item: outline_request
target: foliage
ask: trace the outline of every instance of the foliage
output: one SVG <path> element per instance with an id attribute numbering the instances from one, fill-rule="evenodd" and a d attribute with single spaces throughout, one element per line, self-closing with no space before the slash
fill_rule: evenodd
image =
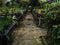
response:
<path id="1" fill-rule="evenodd" d="M 39 3 L 43 6 L 39 8 L 38 7 L 34 8 L 37 13 L 39 9 L 44 9 L 45 11 L 45 13 L 44 16 L 40 19 L 44 21 L 41 21 L 42 25 L 42 27 L 46 28 L 47 30 L 47 35 L 48 45 L 59 45 L 60 43 L 59 44 L 60 36 L 60 1 L 58 2 L 52 2 L 54 3 L 49 2 Z"/>
<path id="2" fill-rule="evenodd" d="M 8 18 L 4 17 L 6 18 L 1 18 L 0 21 L 0 31 L 1 31 L 7 26 L 12 23 L 12 20 L 9 18 Z"/>
<path id="3" fill-rule="evenodd" d="M 49 36 L 48 40 L 50 45 L 59 45 L 60 44 L 59 40 L 60 42 L 60 24 L 58 25 L 53 25 L 53 26 L 49 32 Z"/>
<path id="4" fill-rule="evenodd" d="M 6 5 L 4 7 L 2 4 L 4 3 L 0 2 L 3 3 L 0 5 L 2 5 L 0 8 L 0 16 L 6 16 L 4 18 L 0 18 L 0 31 L 4 31 L 2 30 L 6 27 L 8 27 L 8 25 L 9 25 L 13 22 L 12 15 L 19 14 L 17 13 L 23 14 L 26 9 L 22 7 L 19 6 L 20 4 L 14 1 L 15 2 L 11 1 L 3 4 Z"/>
<path id="5" fill-rule="evenodd" d="M 60 43 L 59 43 L 59 40 L 60 40 L 60 31 L 59 30 L 60 30 L 60 18 L 59 18 L 60 17 L 60 2 L 47 3 L 45 4 L 45 8 L 44 8 L 46 13 L 45 14 L 43 18 L 44 18 L 44 23 L 43 24 L 45 25 L 45 27 L 47 27 L 48 28 L 47 36 L 49 36 L 49 38 L 48 38 L 48 43 L 50 43 L 48 45 L 59 45 Z M 46 26 L 47 25 L 47 26 Z M 51 39 L 52 39 L 52 40 Z"/>

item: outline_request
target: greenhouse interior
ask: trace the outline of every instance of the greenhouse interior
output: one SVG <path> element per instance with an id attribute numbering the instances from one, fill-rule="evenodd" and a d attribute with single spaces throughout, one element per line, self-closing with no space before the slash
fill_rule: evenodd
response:
<path id="1" fill-rule="evenodd" d="M 0 0 L 0 45 L 60 45 L 60 0 Z"/>

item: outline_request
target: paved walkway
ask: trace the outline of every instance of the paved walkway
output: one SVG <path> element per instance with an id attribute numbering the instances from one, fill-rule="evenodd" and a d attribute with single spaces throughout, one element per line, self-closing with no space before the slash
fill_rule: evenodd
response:
<path id="1" fill-rule="evenodd" d="M 22 27 L 20 27 L 16 28 L 14 32 L 13 33 L 13 34 L 15 38 L 13 43 L 11 44 L 14 45 L 42 45 L 41 39 L 38 37 L 46 35 L 46 33 L 47 31 L 43 29 L 36 27 L 36 26 L 33 21 L 33 18 L 31 14 L 27 14 L 27 15 L 24 20 L 24 21 L 20 23 L 22 23 Z"/>

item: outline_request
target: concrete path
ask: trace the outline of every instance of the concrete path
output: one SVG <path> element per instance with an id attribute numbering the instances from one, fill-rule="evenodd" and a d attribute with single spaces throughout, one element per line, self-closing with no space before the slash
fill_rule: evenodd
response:
<path id="1" fill-rule="evenodd" d="M 19 27 L 14 30 L 13 34 L 15 38 L 12 44 L 13 45 L 42 45 L 41 39 L 38 37 L 46 35 L 47 31 L 43 29 L 36 27 L 36 26 L 33 21 L 33 18 L 31 14 L 27 14 L 27 15 L 24 20 L 25 21 L 20 22 L 22 23 L 22 27 Z"/>

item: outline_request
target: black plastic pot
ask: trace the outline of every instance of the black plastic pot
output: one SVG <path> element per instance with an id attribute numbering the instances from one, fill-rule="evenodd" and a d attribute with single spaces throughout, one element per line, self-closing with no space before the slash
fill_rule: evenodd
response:
<path id="1" fill-rule="evenodd" d="M 11 32 L 14 30 L 12 30 L 15 25 L 15 23 L 10 24 L 12 25 L 8 25 L 10 26 L 6 28 L 8 29 L 3 30 L 3 31 L 0 35 L 0 37 L 1 41 L 0 39 L 1 44 L 0 45 L 8 45 L 8 44 L 11 40 L 12 39 L 11 34 Z"/>
<path id="2" fill-rule="evenodd" d="M 1 15 L 0 14 L 0 19 L 3 18 L 5 18 L 5 16 Z"/>

